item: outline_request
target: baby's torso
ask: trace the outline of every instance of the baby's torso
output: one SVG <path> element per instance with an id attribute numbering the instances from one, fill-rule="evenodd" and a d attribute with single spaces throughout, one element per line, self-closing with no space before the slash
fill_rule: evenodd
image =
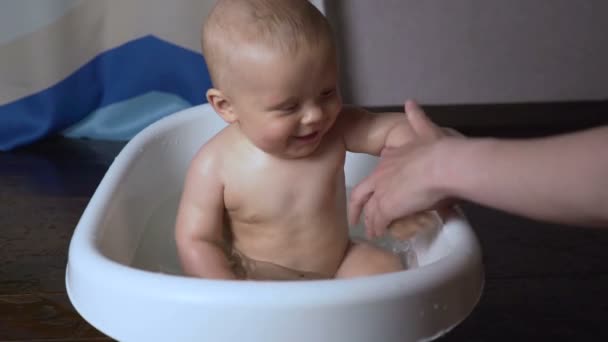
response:
<path id="1" fill-rule="evenodd" d="M 346 151 L 340 138 L 328 138 L 311 157 L 301 159 L 283 160 L 264 155 L 244 153 L 229 161 L 227 165 L 224 194 L 224 200 L 232 236 L 233 247 L 251 259 L 273 263 L 293 269 L 332 275 L 340 264 L 348 244 L 348 227 L 346 217 L 346 204 L 343 165 Z"/>

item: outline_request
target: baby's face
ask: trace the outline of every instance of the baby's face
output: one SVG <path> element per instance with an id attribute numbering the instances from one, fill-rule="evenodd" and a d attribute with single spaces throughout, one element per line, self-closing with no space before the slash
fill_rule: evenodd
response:
<path id="1" fill-rule="evenodd" d="M 230 78 L 234 81 L 231 98 L 234 110 L 237 115 L 241 129 L 250 141 L 265 152 L 284 158 L 298 158 L 307 156 L 316 150 L 324 136 L 333 125 L 342 107 L 341 97 L 338 88 L 338 76 L 336 59 L 333 50 L 328 48 L 302 46 L 295 56 L 261 47 L 239 49 L 239 53 Z"/>

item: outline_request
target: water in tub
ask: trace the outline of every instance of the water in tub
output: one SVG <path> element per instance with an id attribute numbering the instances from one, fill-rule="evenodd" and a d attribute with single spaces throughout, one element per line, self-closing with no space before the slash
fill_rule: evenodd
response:
<path id="1" fill-rule="evenodd" d="M 177 256 L 177 252 L 174 237 L 174 229 L 175 218 L 181 193 L 176 193 L 169 197 L 159 205 L 158 209 L 153 211 L 148 219 L 142 236 L 132 262 L 132 266 L 149 271 L 173 274 L 182 274 L 181 268 Z M 415 238 L 403 241 L 392 238 L 387 235 L 372 241 L 376 245 L 399 255 L 406 269 L 418 267 L 418 256 L 416 250 L 412 245 Z M 350 229 L 351 237 L 355 239 L 365 239 L 363 224 L 361 223 Z M 348 188 L 346 193 L 350 194 L 350 188 Z"/>

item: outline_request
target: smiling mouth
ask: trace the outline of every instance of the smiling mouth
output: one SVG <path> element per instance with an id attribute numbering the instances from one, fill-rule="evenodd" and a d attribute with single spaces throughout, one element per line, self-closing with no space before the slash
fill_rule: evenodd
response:
<path id="1" fill-rule="evenodd" d="M 317 131 L 306 135 L 298 136 L 293 137 L 298 141 L 303 142 L 311 142 L 315 140 L 319 135 L 319 132 Z"/>

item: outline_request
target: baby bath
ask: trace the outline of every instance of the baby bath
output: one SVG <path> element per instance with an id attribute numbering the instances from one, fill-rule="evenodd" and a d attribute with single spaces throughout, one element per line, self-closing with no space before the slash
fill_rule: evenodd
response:
<path id="1" fill-rule="evenodd" d="M 419 266 L 405 271 L 352 279 L 278 282 L 230 281 L 189 278 L 180 274 L 175 253 L 172 225 L 179 195 L 189 162 L 199 147 L 226 125 L 209 105 L 200 105 L 169 116 L 148 127 L 131 140 L 117 157 L 102 180 L 81 218 L 71 240 L 66 276 L 66 283 L 70 300 L 81 315 L 102 332 L 121 341 L 413 341 L 433 339 L 448 331 L 467 317 L 478 301 L 483 287 L 483 272 L 480 246 L 470 226 L 462 214 L 456 209 L 446 218 L 443 226 L 423 232 L 410 241 Z M 376 157 L 347 153 L 345 169 L 347 187 L 352 187 L 372 170 L 376 162 Z"/>

